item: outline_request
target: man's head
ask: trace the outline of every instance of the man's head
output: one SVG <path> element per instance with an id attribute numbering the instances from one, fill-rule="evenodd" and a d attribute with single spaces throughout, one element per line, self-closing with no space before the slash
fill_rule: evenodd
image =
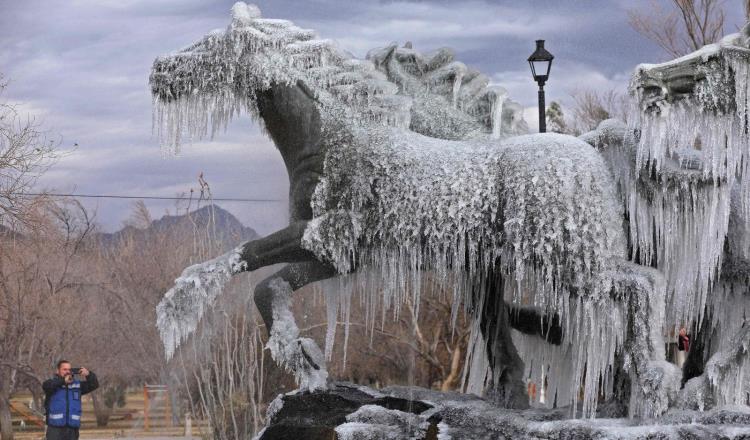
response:
<path id="1" fill-rule="evenodd" d="M 65 360 L 60 360 L 57 364 L 57 374 L 62 377 L 63 377 L 67 376 L 71 374 L 71 364 L 69 361 Z"/>

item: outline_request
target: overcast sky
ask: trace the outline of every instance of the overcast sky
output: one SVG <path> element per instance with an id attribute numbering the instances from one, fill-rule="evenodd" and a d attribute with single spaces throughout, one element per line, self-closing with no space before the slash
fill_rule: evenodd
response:
<path id="1" fill-rule="evenodd" d="M 0 70 L 11 82 L 4 95 L 58 136 L 64 148 L 79 146 L 43 177 L 40 187 L 61 192 L 170 197 L 197 187 L 197 175 L 203 171 L 215 197 L 268 198 L 281 201 L 258 203 L 229 202 L 220 204 L 246 224 L 265 234 L 287 225 L 287 173 L 274 147 L 246 117 L 234 122 L 227 132 L 216 139 L 185 146 L 180 157 L 166 157 L 151 134 L 151 99 L 148 86 L 149 69 L 155 57 L 181 48 L 214 29 L 227 27 L 232 0 L 0 0 Z M 425 51 L 445 46 L 454 48 L 458 59 L 490 76 L 494 82 L 507 88 L 512 98 L 531 108 L 536 104 L 536 86 L 531 79 L 525 58 L 534 50 L 534 39 L 547 39 L 546 47 L 556 56 L 547 90 L 549 100 L 569 101 L 569 93 L 579 87 L 624 90 L 631 70 L 639 63 L 665 60 L 661 50 L 632 31 L 627 24 L 627 8 L 646 6 L 647 0 L 423 1 L 305 0 L 257 1 L 264 17 L 289 19 L 303 27 L 315 29 L 321 37 L 335 39 L 345 49 L 362 58 L 369 49 L 393 42 L 412 41 L 416 50 Z M 106 231 L 117 229 L 128 215 L 132 204 L 126 200 L 87 200 L 86 205 L 97 210 L 97 218 Z M 734 32 L 741 19 L 740 0 L 727 0 L 728 32 Z M 147 202 L 155 218 L 174 208 L 171 202 Z"/>

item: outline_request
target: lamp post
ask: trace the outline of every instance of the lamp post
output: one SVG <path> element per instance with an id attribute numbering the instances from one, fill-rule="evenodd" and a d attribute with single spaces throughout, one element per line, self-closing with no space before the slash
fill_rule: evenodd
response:
<path id="1" fill-rule="evenodd" d="M 544 48 L 544 40 L 536 40 L 536 49 L 528 59 L 534 80 L 538 83 L 539 87 L 538 96 L 539 104 L 539 132 L 542 133 L 546 132 L 545 96 L 544 85 L 549 77 L 552 61 L 555 57 Z"/>

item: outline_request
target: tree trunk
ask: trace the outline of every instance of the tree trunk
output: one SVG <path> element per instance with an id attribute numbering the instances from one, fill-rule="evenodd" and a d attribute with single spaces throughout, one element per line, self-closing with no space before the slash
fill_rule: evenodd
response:
<path id="1" fill-rule="evenodd" d="M 13 440 L 14 436 L 12 425 L 9 399 L 10 397 L 8 393 L 0 393 L 0 440 Z"/>
<path id="2" fill-rule="evenodd" d="M 106 405 L 96 392 L 91 393 L 97 426 L 98 427 L 106 427 L 112 412 L 112 409 L 107 407 Z"/>
<path id="3" fill-rule="evenodd" d="M 35 410 L 41 413 L 45 413 L 44 406 L 44 399 L 45 395 L 40 385 L 36 384 L 32 384 L 28 386 L 28 389 L 31 393 L 33 397 L 34 410 Z"/>

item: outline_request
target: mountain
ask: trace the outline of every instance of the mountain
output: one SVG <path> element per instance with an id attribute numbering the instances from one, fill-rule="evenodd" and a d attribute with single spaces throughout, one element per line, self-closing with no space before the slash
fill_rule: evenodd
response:
<path id="1" fill-rule="evenodd" d="M 153 234 L 165 235 L 169 237 L 185 240 L 192 240 L 197 236 L 210 240 L 223 248 L 261 237 L 253 228 L 244 226 L 235 216 L 217 205 L 208 205 L 189 213 L 181 215 L 166 215 L 159 219 L 152 221 L 145 229 L 129 225 L 120 230 L 113 233 L 98 233 L 99 242 L 105 246 L 116 244 L 125 238 L 148 241 Z"/>

